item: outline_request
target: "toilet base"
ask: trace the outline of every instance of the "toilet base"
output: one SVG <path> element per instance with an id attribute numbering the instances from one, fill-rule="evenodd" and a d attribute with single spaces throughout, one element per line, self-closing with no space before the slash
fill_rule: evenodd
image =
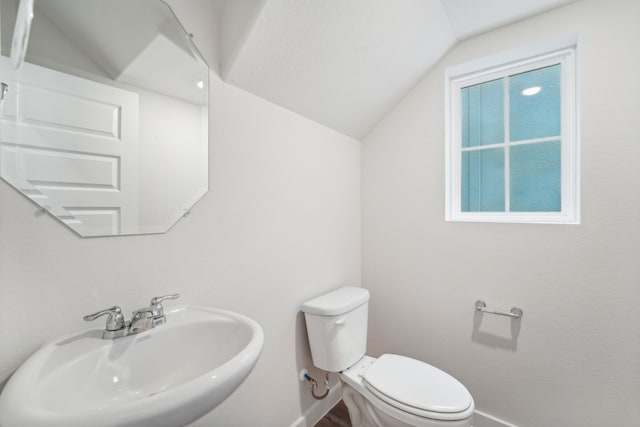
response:
<path id="1" fill-rule="evenodd" d="M 459 420 L 439 420 L 421 417 L 401 410 L 381 400 L 367 389 L 362 378 L 362 374 L 376 359 L 365 355 L 361 360 L 352 367 L 340 374 L 342 385 L 342 398 L 348 410 L 350 419 L 353 427 L 471 427 L 472 417 Z"/>

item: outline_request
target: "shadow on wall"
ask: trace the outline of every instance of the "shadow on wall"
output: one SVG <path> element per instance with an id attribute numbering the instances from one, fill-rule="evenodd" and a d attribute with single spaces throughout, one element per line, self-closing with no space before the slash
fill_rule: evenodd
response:
<path id="1" fill-rule="evenodd" d="M 341 392 L 341 386 L 338 375 L 333 374 L 329 375 L 329 390 L 327 390 L 324 384 L 324 372 L 313 365 L 305 320 L 305 316 L 303 312 L 298 312 L 296 316 L 296 364 L 297 370 L 295 374 L 298 380 L 301 369 L 307 369 L 310 376 L 318 381 L 318 387 L 316 391 L 317 398 L 312 397 L 311 384 L 306 381 L 299 381 L 299 397 L 301 412 L 301 417 L 290 427 L 310 427 L 315 426 L 332 407 L 340 400 Z"/>
<path id="2" fill-rule="evenodd" d="M 295 374 L 297 378 L 301 369 L 308 369 L 310 375 L 317 379 L 322 378 L 322 371 L 313 366 L 309 344 L 304 313 L 300 311 L 296 314 L 296 328 L 295 332 L 296 342 L 296 370 Z M 317 401 L 311 397 L 310 383 L 300 381 L 299 385 L 300 401 L 300 407 L 303 414 Z M 320 392 L 324 392 L 324 388 Z M 334 386 L 333 381 L 331 386 Z"/>
<path id="3" fill-rule="evenodd" d="M 518 339 L 520 332 L 522 319 L 508 318 L 501 316 L 497 316 L 476 311 L 473 320 L 473 328 L 471 338 L 473 343 L 478 343 L 485 346 L 493 348 L 500 348 L 514 352 L 517 350 Z M 510 322 L 510 337 L 498 327 L 498 322 L 503 323 Z M 486 325 L 482 328 L 484 322 Z"/>
<path id="4" fill-rule="evenodd" d="M 6 385 L 9 379 L 8 377 L 5 381 L 0 381 L 0 394 Z"/>

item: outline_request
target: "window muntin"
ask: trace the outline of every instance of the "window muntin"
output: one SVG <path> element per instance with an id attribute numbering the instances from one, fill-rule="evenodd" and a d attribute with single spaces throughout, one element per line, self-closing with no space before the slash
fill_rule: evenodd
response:
<path id="1" fill-rule="evenodd" d="M 470 221 L 578 223 L 576 112 L 575 89 L 575 47 L 517 62 L 512 60 L 508 65 L 499 64 L 478 72 L 448 72 L 447 79 L 448 88 L 447 167 L 447 220 Z"/>

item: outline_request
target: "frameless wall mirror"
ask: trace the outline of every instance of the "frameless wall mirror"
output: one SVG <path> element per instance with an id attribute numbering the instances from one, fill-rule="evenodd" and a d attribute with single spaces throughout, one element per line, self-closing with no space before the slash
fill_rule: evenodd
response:
<path id="1" fill-rule="evenodd" d="M 80 236 L 100 236 L 167 232 L 206 193 L 208 184 L 208 67 L 168 5 L 159 0 L 35 0 L 26 56 L 21 66 L 15 70 L 10 64 L 11 48 L 17 21 L 18 44 L 24 37 L 20 37 L 21 20 L 16 20 L 21 0 L 0 0 L 1 36 L 0 80 L 8 86 L 2 104 L 0 128 L 0 175 L 4 180 Z"/>

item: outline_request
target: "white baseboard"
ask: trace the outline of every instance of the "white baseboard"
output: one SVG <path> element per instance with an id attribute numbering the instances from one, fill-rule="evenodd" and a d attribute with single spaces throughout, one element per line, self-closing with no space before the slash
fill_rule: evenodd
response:
<path id="1" fill-rule="evenodd" d="M 327 397 L 314 403 L 306 412 L 293 423 L 290 427 L 312 427 L 328 413 L 340 400 L 342 395 L 341 391 L 342 391 L 341 383 L 337 383 L 330 391 Z"/>
<path id="2" fill-rule="evenodd" d="M 473 427 L 519 427 L 514 424 L 510 423 L 488 414 L 481 411 L 476 410 L 474 413 L 473 422 Z"/>
<path id="3" fill-rule="evenodd" d="M 341 383 L 337 383 L 335 387 L 331 389 L 327 397 L 314 403 L 308 410 L 293 423 L 290 427 L 312 427 L 322 419 L 340 400 L 342 396 Z M 473 427 L 518 427 L 518 426 L 481 411 L 475 410 L 473 420 Z"/>

